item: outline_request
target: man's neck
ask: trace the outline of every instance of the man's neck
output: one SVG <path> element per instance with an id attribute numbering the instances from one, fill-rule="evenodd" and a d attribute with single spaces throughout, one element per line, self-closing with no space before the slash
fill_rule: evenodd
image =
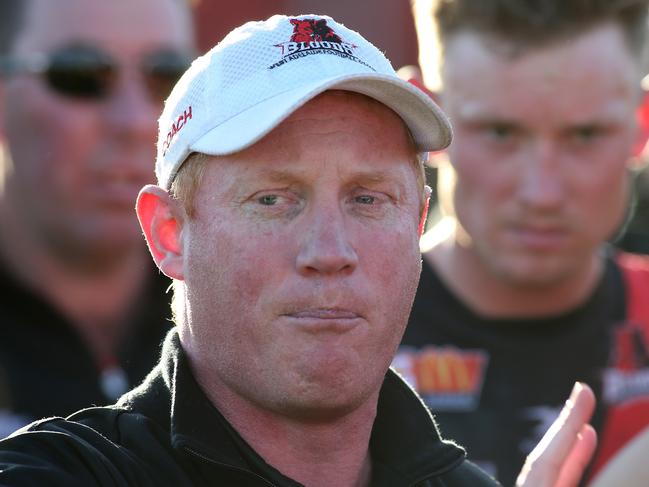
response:
<path id="1" fill-rule="evenodd" d="M 286 476 L 308 487 L 338 486 L 343 487 L 365 487 L 370 485 L 371 471 L 371 461 L 369 453 L 369 441 L 376 413 L 378 392 L 363 405 L 350 413 L 320 421 L 300 421 L 262 409 L 241 398 L 223 384 L 206 384 L 197 377 L 199 382 L 212 402 L 250 446 L 269 464 Z"/>
<path id="2" fill-rule="evenodd" d="M 289 421 L 285 418 L 278 418 L 265 414 L 248 421 L 240 415 L 230 420 L 236 429 L 265 461 L 273 466 L 285 475 L 308 487 L 324 487 L 334 485 L 344 487 L 365 487 L 370 485 L 371 469 L 371 461 L 369 453 L 369 440 L 373 421 L 356 422 L 358 418 L 350 417 L 326 424 L 308 424 Z"/>
<path id="3" fill-rule="evenodd" d="M 540 318 L 565 313 L 581 305 L 590 297 L 598 282 L 603 271 L 603 259 L 598 251 L 583 260 L 583 264 L 575 267 L 575 272 L 546 285 L 528 285 L 496 276 L 472 247 L 459 242 L 456 233 L 457 229 L 446 222 L 445 234 L 440 238 L 428 237 L 428 242 L 434 242 L 427 248 L 423 248 L 424 258 L 436 271 L 442 280 L 463 303 L 479 315 L 492 318 Z"/>
<path id="4" fill-rule="evenodd" d="M 11 275 L 26 288 L 43 298 L 68 319 L 88 345 L 92 354 L 99 361 L 113 355 L 128 323 L 128 318 L 148 275 L 148 258 L 144 245 L 133 245 L 131 249 L 123 249 L 118 259 L 112 256 L 110 265 L 97 264 L 95 271 L 89 265 L 75 266 L 59 257 L 35 239 L 22 226 L 17 224 L 0 207 L 0 220 L 3 230 L 0 235 L 0 260 Z"/>

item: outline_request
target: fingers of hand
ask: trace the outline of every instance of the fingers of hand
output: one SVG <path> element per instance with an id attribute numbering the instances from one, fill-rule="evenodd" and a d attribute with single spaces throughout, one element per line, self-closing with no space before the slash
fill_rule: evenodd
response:
<path id="1" fill-rule="evenodd" d="M 570 396 L 559 416 L 548 430 L 540 442 L 528 457 L 516 483 L 520 487 L 567 487 L 577 483 L 594 450 L 596 442 L 594 431 L 587 423 L 592 415 L 595 405 L 595 399 L 592 391 L 586 384 L 576 383 Z M 558 482 L 572 482 L 575 476 L 577 480 L 572 483 L 559 484 Z"/>

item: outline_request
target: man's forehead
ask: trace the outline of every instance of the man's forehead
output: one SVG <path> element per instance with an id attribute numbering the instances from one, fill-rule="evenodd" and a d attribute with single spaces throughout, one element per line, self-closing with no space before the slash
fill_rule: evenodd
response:
<path id="1" fill-rule="evenodd" d="M 522 44 L 503 35 L 469 29 L 463 29 L 449 36 L 445 44 L 444 55 L 444 67 L 465 64 L 467 58 L 471 59 L 471 66 L 482 63 L 487 60 L 493 64 L 498 63 L 504 66 L 515 64 L 523 64 L 531 60 L 532 64 L 545 57 L 556 58 L 566 57 L 572 55 L 583 58 L 595 57 L 605 51 L 612 57 L 618 57 L 630 60 L 633 56 L 631 49 L 626 41 L 621 27 L 613 22 L 603 22 L 573 33 L 568 36 L 555 37 L 526 44 Z"/>
<path id="2" fill-rule="evenodd" d="M 329 107 L 337 108 L 335 105 L 346 107 L 351 111 L 355 109 L 353 105 L 361 107 L 365 110 L 372 110 L 375 112 L 389 111 L 398 117 L 387 105 L 371 97 L 357 92 L 339 89 L 327 90 L 314 97 L 308 101 L 301 107 L 296 110 L 291 116 L 301 111 L 308 110 L 315 106 L 324 107 L 317 110 L 323 110 Z"/>
<path id="3" fill-rule="evenodd" d="M 570 43 L 559 43 L 533 48 L 513 57 L 500 53 L 497 48 L 482 42 L 480 36 L 473 34 L 458 35 L 449 46 L 444 69 L 445 88 L 442 94 L 443 99 L 452 94 L 466 105 L 474 98 L 483 101 L 489 97 L 494 104 L 511 105 L 517 98 L 532 99 L 549 93 L 559 97 L 564 96 L 575 99 L 589 98 L 596 100 L 626 96 L 632 91 L 634 96 L 639 87 L 636 65 L 618 29 L 603 26 L 579 35 Z"/>
<path id="4" fill-rule="evenodd" d="M 368 149 L 388 151 L 409 150 L 416 154 L 414 143 L 406 125 L 399 115 L 382 103 L 370 97 L 354 92 L 339 90 L 330 90 L 322 93 L 306 103 L 276 127 L 265 137 L 250 148 L 252 152 L 262 151 L 268 154 L 269 146 L 273 146 L 278 154 L 283 152 L 288 148 L 286 143 L 291 139 L 298 144 L 305 134 L 326 138 L 338 133 L 368 144 Z"/>
<path id="5" fill-rule="evenodd" d="M 310 100 L 284 120 L 274 131 L 281 132 L 288 132 L 296 126 L 309 126 L 313 128 L 320 128 L 324 133 L 330 128 L 338 126 L 344 128 L 345 122 L 353 120 L 356 125 L 367 128 L 367 132 L 375 132 L 379 130 L 387 130 L 398 134 L 409 133 L 406 125 L 402 118 L 389 107 L 373 98 L 359 93 L 342 90 L 328 90 Z"/>
<path id="6" fill-rule="evenodd" d="M 134 2 L 125 0 L 112 0 L 108 2 L 100 0 L 26 0 L 27 4 L 22 27 L 19 31 L 14 46 L 14 53 L 46 52 L 73 43 L 85 43 L 100 46 L 118 53 L 137 53 L 165 46 L 188 50 L 193 48 L 193 37 L 190 12 L 185 0 L 138 0 Z"/>

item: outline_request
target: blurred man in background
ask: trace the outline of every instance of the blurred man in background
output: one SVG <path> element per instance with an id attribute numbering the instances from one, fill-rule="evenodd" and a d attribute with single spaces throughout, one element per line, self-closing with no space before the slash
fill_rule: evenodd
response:
<path id="1" fill-rule="evenodd" d="M 446 218 L 423 238 L 424 268 L 409 325 L 395 364 L 421 394 L 440 422 L 444 432 L 467 447 L 471 457 L 509 486 L 525 457 L 557 414 L 574 380 L 590 383 L 600 400 L 594 423 L 602 437 L 596 468 L 649 421 L 646 400 L 649 396 L 647 338 L 649 311 L 644 304 L 649 292 L 649 264 L 635 256 L 611 254 L 605 244 L 624 221 L 637 128 L 635 114 L 640 104 L 647 16 L 647 1 L 565 1 L 450 0 L 421 2 L 416 8 L 424 82 L 439 92 L 439 101 L 454 125 L 455 139 L 445 159 L 439 161 L 439 198 Z"/>
<path id="2" fill-rule="evenodd" d="M 155 155 L 156 119 L 172 86 L 186 68 L 194 50 L 190 10 L 184 0 L 101 1 L 97 0 L 17 0 L 0 2 L 0 140 L 2 152 L 0 214 L 0 436 L 36 417 L 67 414 L 79 408 L 113 400 L 141 379 L 156 361 L 169 305 L 163 291 L 168 284 L 154 272 L 142 241 L 133 209 L 138 189 L 149 180 Z"/>

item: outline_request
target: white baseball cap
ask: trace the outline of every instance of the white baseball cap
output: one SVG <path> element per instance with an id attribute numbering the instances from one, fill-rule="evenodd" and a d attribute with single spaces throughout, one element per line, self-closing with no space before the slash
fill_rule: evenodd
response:
<path id="1" fill-rule="evenodd" d="M 440 150 L 451 142 L 451 128 L 447 118 L 429 96 L 415 86 L 400 79 L 385 56 L 361 35 L 326 16 L 306 15 L 292 17 L 276 15 L 263 22 L 250 22 L 232 31 L 214 48 L 195 60 L 179 81 L 168 98 L 159 121 L 159 136 L 157 146 L 156 175 L 160 186 L 169 189 L 181 165 L 191 153 L 198 152 L 210 155 L 225 155 L 238 152 L 256 143 L 297 109 L 324 91 L 334 89 L 361 93 L 377 100 L 396 112 L 408 126 L 418 150 L 422 152 Z"/>

